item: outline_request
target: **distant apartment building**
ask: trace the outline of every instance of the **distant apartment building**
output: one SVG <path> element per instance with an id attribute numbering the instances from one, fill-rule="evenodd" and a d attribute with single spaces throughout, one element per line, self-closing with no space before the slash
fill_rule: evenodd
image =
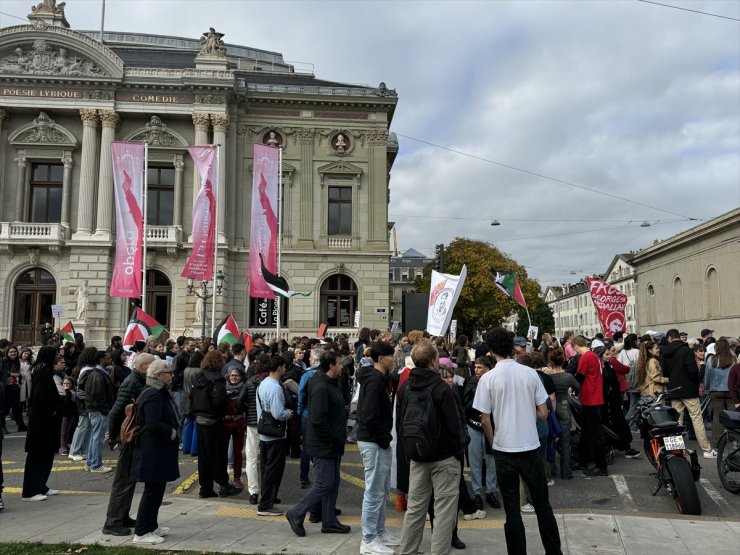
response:
<path id="1" fill-rule="evenodd" d="M 432 262 L 431 258 L 412 248 L 410 248 L 401 254 L 401 256 L 391 256 L 389 266 L 390 294 L 390 322 L 397 321 L 400 323 L 399 329 L 403 329 L 403 296 L 407 293 L 415 291 L 414 282 L 417 277 L 423 277 L 425 267 Z"/>

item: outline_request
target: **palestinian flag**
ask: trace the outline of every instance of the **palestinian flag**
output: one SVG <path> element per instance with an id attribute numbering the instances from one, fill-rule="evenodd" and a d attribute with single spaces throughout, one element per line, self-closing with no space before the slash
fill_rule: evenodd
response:
<path id="1" fill-rule="evenodd" d="M 266 267 L 261 252 L 260 254 L 261 272 L 263 277 L 269 288 L 279 295 L 285 298 L 290 298 L 296 295 L 300 295 L 306 297 L 310 295 L 310 292 L 298 292 L 289 290 L 289 286 L 285 278 L 269 272 Z"/>
<path id="2" fill-rule="evenodd" d="M 492 272 L 496 286 L 505 294 L 517 302 L 521 306 L 526 309 L 527 305 L 520 287 L 516 274 L 512 273 L 500 272 L 492 268 Z"/>
<path id="3" fill-rule="evenodd" d="M 153 317 L 140 308 L 137 308 L 135 314 L 135 318 L 132 318 L 132 322 L 136 322 L 145 326 L 149 331 L 149 335 L 155 337 L 159 337 L 165 329 L 163 325 L 159 324 Z"/>
<path id="4" fill-rule="evenodd" d="M 140 308 L 137 307 L 133 314 L 129 324 L 124 335 L 123 346 L 125 350 L 131 350 L 136 341 L 146 341 L 150 336 L 157 337 L 165 330 L 164 326 L 160 324 L 150 315 Z"/>
<path id="5" fill-rule="evenodd" d="M 60 337 L 66 342 L 75 343 L 75 331 L 71 321 L 67 321 L 69 322 L 59 330 Z"/>
<path id="6" fill-rule="evenodd" d="M 238 342 L 243 338 L 237 324 L 230 313 L 219 325 L 214 333 L 214 337 L 216 345 L 223 343 L 234 344 Z"/>
<path id="7" fill-rule="evenodd" d="M 254 348 L 254 344 L 252 338 L 252 337 L 248 332 L 244 331 L 243 333 L 242 331 L 242 341 L 248 353 Z"/>

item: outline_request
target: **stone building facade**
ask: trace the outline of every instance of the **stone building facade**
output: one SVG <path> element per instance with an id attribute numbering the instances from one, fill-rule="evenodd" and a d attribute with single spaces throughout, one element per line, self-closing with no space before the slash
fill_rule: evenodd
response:
<path id="1" fill-rule="evenodd" d="M 51 305 L 61 305 L 65 313 L 58 322 L 70 321 L 93 344 L 102 345 L 124 329 L 136 300 L 108 297 L 114 251 L 115 220 L 110 142 L 116 140 L 148 142 L 147 247 L 145 308 L 174 334 L 199 334 L 201 314 L 180 275 L 190 253 L 191 209 L 200 184 L 187 150 L 188 144 L 220 144 L 218 174 L 218 266 L 226 275 L 223 293 L 215 296 L 217 321 L 230 311 L 242 328 L 271 332 L 276 321 L 272 302 L 248 298 L 248 273 L 253 143 L 277 145 L 283 148 L 282 273 L 292 289 L 312 293 L 283 303 L 283 335 L 314 334 L 322 321 L 331 331 L 353 329 L 355 311 L 361 311 L 361 326 L 389 327 L 389 256 L 387 222 L 390 170 L 399 147 L 389 129 L 398 96 L 384 85 L 367 87 L 324 81 L 295 69 L 278 53 L 223 43 L 223 35 L 210 29 L 199 39 L 112 32 L 101 33 L 71 30 L 64 16 L 64 5 L 51 1 L 34 6 L 30 24 L 0 28 L 0 335 L 21 343 L 36 343 L 42 323 L 51 320 Z"/>
<path id="2" fill-rule="evenodd" d="M 688 333 L 690 337 L 699 337 L 700 330 L 707 328 L 715 330 L 715 338 L 721 335 L 740 336 L 740 295 L 737 288 L 740 283 L 740 207 L 680 234 L 655 244 L 637 253 L 632 261 L 637 274 L 637 291 L 640 331 L 644 332 L 649 329 L 664 332 L 671 328 L 677 328 Z"/>

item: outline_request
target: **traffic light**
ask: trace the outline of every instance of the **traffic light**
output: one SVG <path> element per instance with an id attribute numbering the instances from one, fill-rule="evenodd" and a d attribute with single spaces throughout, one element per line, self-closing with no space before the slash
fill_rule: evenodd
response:
<path id="1" fill-rule="evenodd" d="M 444 266 L 444 244 L 437 244 L 435 247 L 435 269 L 439 272 L 443 272 Z"/>

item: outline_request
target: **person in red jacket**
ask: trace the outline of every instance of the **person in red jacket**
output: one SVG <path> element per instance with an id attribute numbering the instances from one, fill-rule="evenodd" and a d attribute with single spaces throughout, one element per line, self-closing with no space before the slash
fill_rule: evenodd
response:
<path id="1" fill-rule="evenodd" d="M 582 336 L 577 336 L 571 339 L 571 344 L 580 357 L 577 372 L 575 377 L 581 384 L 580 394 L 579 398 L 582 406 L 582 430 L 579 454 L 579 462 L 585 476 L 608 476 L 604 431 L 602 426 L 601 413 L 604 402 L 602 369 L 600 357 L 589 349 L 588 341 Z M 593 340 L 592 348 L 605 346 L 600 340 Z M 589 463 L 593 458 L 594 466 Z"/>

